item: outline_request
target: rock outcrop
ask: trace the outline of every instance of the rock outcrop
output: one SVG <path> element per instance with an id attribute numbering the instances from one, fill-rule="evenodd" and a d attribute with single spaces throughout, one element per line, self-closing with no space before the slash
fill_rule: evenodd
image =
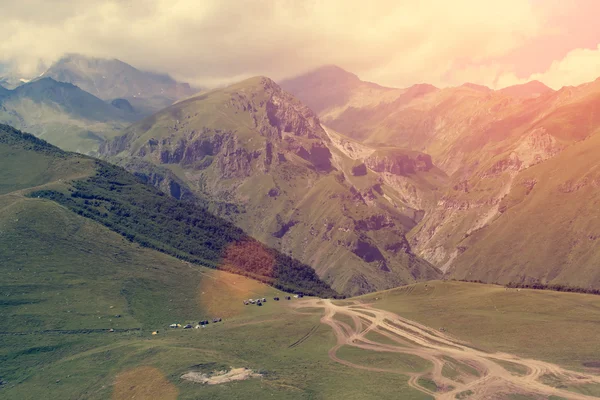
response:
<path id="1" fill-rule="evenodd" d="M 365 159 L 365 165 L 372 170 L 376 172 L 386 172 L 395 175 L 407 176 L 422 171 L 429 171 L 433 166 L 430 155 L 419 153 L 413 154 L 399 150 L 387 151 L 383 150 L 375 152 Z"/>

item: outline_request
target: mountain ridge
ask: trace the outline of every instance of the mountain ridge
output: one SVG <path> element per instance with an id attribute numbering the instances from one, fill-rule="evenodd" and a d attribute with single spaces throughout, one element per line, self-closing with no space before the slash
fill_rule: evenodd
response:
<path id="1" fill-rule="evenodd" d="M 439 275 L 437 270 L 414 255 L 403 235 L 418 219 L 419 212 L 411 207 L 394 186 L 378 180 L 378 175 L 364 166 L 366 173 L 358 174 L 351 171 L 359 163 L 334 145 L 314 113 L 268 78 L 255 77 L 223 89 L 218 89 L 178 103 L 132 126 L 121 136 L 103 145 L 100 151 L 107 159 L 122 165 L 132 165 L 130 160 L 143 160 L 171 170 L 198 196 L 236 205 L 241 214 L 220 209 L 221 214 L 266 243 L 283 250 L 316 267 L 317 272 L 337 290 L 346 294 L 359 293 Z M 435 185 L 435 179 L 444 179 L 436 172 L 416 171 L 404 166 L 397 170 L 390 169 L 396 187 L 409 188 L 404 192 L 412 197 L 417 185 Z M 397 165 L 411 165 L 408 158 Z M 391 167 L 394 163 L 393 156 L 387 155 Z M 431 183 L 424 177 L 430 174 L 432 179 Z"/>
<path id="2" fill-rule="evenodd" d="M 506 221 L 518 209 L 511 199 L 530 193 L 527 202 L 551 199 L 550 191 L 538 191 L 536 187 L 551 178 L 544 171 L 559 159 L 572 164 L 581 161 L 560 158 L 566 150 L 573 158 L 572 146 L 590 146 L 600 129 L 600 120 L 595 110 L 600 101 L 600 85 L 595 81 L 575 87 L 567 87 L 554 91 L 537 82 L 497 91 L 486 90 L 469 85 L 432 91 L 415 98 L 403 98 L 405 92 L 393 92 L 396 97 L 382 102 L 359 105 L 350 101 L 341 113 L 331 113 L 325 108 L 321 115 L 326 125 L 356 141 L 355 147 L 385 144 L 425 152 L 450 177 L 446 187 L 442 187 L 436 197 L 437 203 L 424 203 L 422 220 L 406 235 L 415 252 L 445 272 L 446 276 L 490 282 L 537 282 L 545 284 L 599 285 L 591 271 L 576 273 L 567 258 L 582 259 L 587 266 L 594 258 L 591 241 L 574 251 L 569 247 L 554 251 L 555 257 L 543 263 L 531 252 L 523 251 L 521 255 L 511 254 L 509 248 L 502 248 L 502 240 L 510 241 L 517 236 L 522 244 L 552 234 L 558 239 L 561 226 L 555 225 L 552 232 L 536 232 L 540 225 L 530 222 L 517 226 Z M 566 215 L 570 214 L 567 203 L 557 203 L 557 210 Z M 549 214 L 542 214 L 539 221 L 554 220 Z M 580 258 L 575 252 L 589 252 L 588 259 Z M 578 188 L 580 184 L 565 182 L 562 186 Z M 526 177 L 537 170 L 542 175 Z M 526 219 L 525 213 L 511 218 Z M 588 158 L 589 167 L 594 169 L 592 160 Z M 519 273 L 521 264 L 527 273 Z M 571 182 L 581 180 L 572 175 Z M 504 260 L 513 260 L 509 266 Z"/>
<path id="3" fill-rule="evenodd" d="M 26 129 L 39 136 L 65 149 L 88 153 L 97 150 L 100 142 L 114 134 L 138 118 L 137 114 L 113 106 L 72 84 L 56 81 L 51 78 L 41 78 L 19 86 L 14 89 L 0 92 L 0 122 L 11 124 L 22 129 Z"/>

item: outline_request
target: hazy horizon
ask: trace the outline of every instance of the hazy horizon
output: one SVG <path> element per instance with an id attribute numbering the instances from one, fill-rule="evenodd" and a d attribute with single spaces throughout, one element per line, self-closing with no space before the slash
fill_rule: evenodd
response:
<path id="1" fill-rule="evenodd" d="M 89 56 L 120 59 L 141 69 L 166 73 L 196 86 L 215 87 L 258 75 L 265 75 L 276 80 L 292 77 L 322 65 L 334 64 L 358 75 L 361 79 L 392 87 L 406 87 L 416 83 L 429 83 L 439 87 L 456 86 L 469 81 L 496 89 L 537 79 L 553 89 L 591 81 L 600 76 L 599 26 L 592 20 L 600 9 L 600 4 L 591 0 L 577 0 L 570 2 L 531 0 L 509 0 L 500 4 L 484 4 L 475 0 L 410 2 L 377 1 L 366 4 L 334 0 L 325 2 L 274 0 L 268 2 L 238 1 L 174 1 L 158 0 L 152 3 L 139 0 L 105 1 L 100 2 L 64 0 L 53 4 L 38 0 L 7 3 L 3 9 L 7 37 L 0 45 L 0 61 L 24 77 L 33 77 L 66 53 L 79 53 Z"/>

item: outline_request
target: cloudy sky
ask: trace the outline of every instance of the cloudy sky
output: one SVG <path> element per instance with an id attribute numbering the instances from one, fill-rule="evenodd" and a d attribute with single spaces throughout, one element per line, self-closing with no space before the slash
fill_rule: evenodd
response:
<path id="1" fill-rule="evenodd" d="M 256 75 L 266 75 L 276 80 L 295 75 L 325 64 L 335 64 L 355 73 L 363 79 L 390 86 L 403 87 L 425 81 L 441 87 L 473 82 L 497 88 L 536 79 L 554 88 L 580 84 L 600 77 L 600 1 L 592 0 L 323 0 L 2 0 L 3 39 L 0 43 L 0 60 L 26 78 L 66 53 L 76 52 L 92 56 L 118 58 L 140 68 L 169 73 L 178 79 L 203 86 L 219 85 Z"/>

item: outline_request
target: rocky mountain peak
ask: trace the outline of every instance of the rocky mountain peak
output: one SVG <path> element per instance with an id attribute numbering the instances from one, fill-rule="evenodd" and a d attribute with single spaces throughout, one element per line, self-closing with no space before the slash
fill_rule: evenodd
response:
<path id="1" fill-rule="evenodd" d="M 515 85 L 507 87 L 498 91 L 498 92 L 511 97 L 520 98 L 526 98 L 537 97 L 547 93 L 554 92 L 554 90 L 549 87 L 541 82 L 539 81 L 535 80 L 523 84 Z"/>
<path id="2" fill-rule="evenodd" d="M 358 76 L 341 68 L 341 67 L 334 65 L 325 65 L 299 77 L 305 82 L 310 82 L 315 85 L 322 83 L 332 85 L 346 83 L 359 83 L 360 81 Z"/>

